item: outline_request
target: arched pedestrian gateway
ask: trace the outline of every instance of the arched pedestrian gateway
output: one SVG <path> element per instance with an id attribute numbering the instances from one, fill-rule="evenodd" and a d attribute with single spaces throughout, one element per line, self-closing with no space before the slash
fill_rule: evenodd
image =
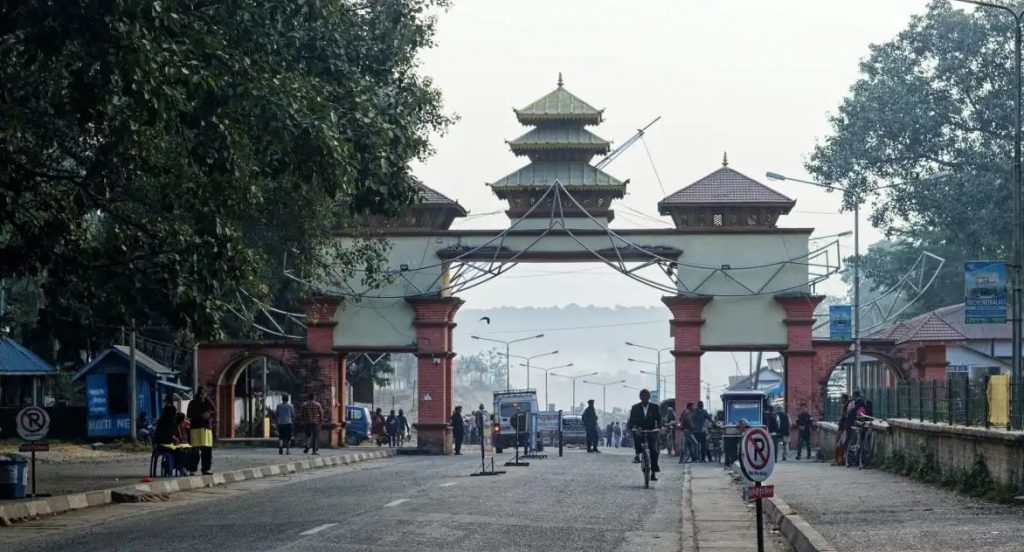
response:
<path id="1" fill-rule="evenodd" d="M 787 404 L 815 403 L 822 371 L 812 336 L 815 308 L 824 297 L 814 294 L 814 285 L 838 271 L 839 252 L 835 244 L 809 249 L 810 228 L 778 228 L 777 223 L 796 202 L 728 166 L 728 160 L 708 175 L 664 198 L 658 205 L 660 214 L 671 217 L 675 228 L 610 230 L 614 201 L 624 196 L 629 180 L 618 180 L 591 159 L 609 152 L 609 142 L 589 130 L 601 122 L 604 113 L 566 90 L 560 79 L 555 90 L 514 113 L 528 131 L 508 143 L 514 154 L 528 158 L 526 166 L 487 185 L 508 204 L 509 228 L 493 230 L 452 230 L 451 221 L 467 213 L 458 203 L 424 186 L 424 202 L 371 233 L 389 241 L 390 284 L 375 288 L 361 287 L 359 277 L 304 282 L 315 297 L 308 310 L 307 333 L 302 347 L 289 347 L 290 354 L 315 360 L 327 383 L 319 390 L 332 420 L 339 421 L 344 401 L 344 356 L 355 351 L 412 352 L 418 357 L 418 445 L 438 454 L 451 450 L 447 418 L 452 406 L 453 319 L 462 302 L 459 293 L 493 279 L 523 263 L 599 262 L 660 293 L 673 318 L 668 329 L 674 340 L 676 398 L 696 402 L 700 393 L 701 356 L 708 351 L 779 351 L 786 357 Z M 200 349 L 200 379 L 206 383 L 217 382 L 236 352 L 218 358 L 215 345 Z M 367 234 L 362 231 L 339 231 L 336 238 L 344 244 Z"/>

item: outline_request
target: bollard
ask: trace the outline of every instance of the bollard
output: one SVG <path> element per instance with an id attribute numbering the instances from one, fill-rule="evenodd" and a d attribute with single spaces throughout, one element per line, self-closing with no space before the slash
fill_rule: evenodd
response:
<path id="1" fill-rule="evenodd" d="M 558 411 L 559 416 L 558 443 L 558 451 L 559 457 L 563 457 L 563 427 L 562 422 L 563 410 Z"/>

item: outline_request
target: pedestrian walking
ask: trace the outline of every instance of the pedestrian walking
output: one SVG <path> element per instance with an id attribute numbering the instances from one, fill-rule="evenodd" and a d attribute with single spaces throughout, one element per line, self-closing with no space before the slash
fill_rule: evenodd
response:
<path id="1" fill-rule="evenodd" d="M 406 439 L 410 438 L 410 434 L 411 430 L 410 425 L 406 417 L 405 417 L 403 409 L 399 409 L 397 417 L 398 427 L 398 437 L 399 441 L 398 446 L 401 447 Z"/>
<path id="2" fill-rule="evenodd" d="M 587 452 L 599 452 L 598 448 L 599 438 L 598 419 L 593 399 L 588 399 L 588 405 L 582 415 L 582 421 L 585 427 Z"/>
<path id="3" fill-rule="evenodd" d="M 840 398 L 840 404 L 841 408 L 838 423 L 838 430 L 834 448 L 833 461 L 832 466 L 840 466 L 845 464 L 845 459 L 847 416 L 847 409 L 851 401 L 846 393 L 843 393 Z"/>
<path id="4" fill-rule="evenodd" d="M 276 423 L 279 445 L 279 454 L 290 454 L 290 447 L 293 436 L 294 412 L 294 407 L 290 402 L 289 395 L 283 394 L 281 403 L 276 406 L 275 413 Z"/>
<path id="5" fill-rule="evenodd" d="M 776 407 L 776 415 L 778 420 L 779 432 L 776 450 L 776 460 L 778 460 L 778 453 L 781 448 L 783 462 L 787 459 L 787 454 L 789 446 L 791 430 L 791 423 L 788 415 L 782 406 Z"/>
<path id="6" fill-rule="evenodd" d="M 386 440 L 386 421 L 382 413 L 382 408 L 377 408 L 371 416 L 371 434 L 374 440 L 380 448 Z"/>
<path id="7" fill-rule="evenodd" d="M 677 424 L 677 419 L 673 407 L 667 407 L 663 422 L 666 429 L 665 437 L 666 451 L 670 457 L 675 454 L 675 428 Z"/>
<path id="8" fill-rule="evenodd" d="M 679 424 L 682 434 L 682 439 L 679 463 L 694 462 L 698 460 L 699 445 L 694 435 L 694 425 L 693 421 L 694 409 L 694 405 L 692 402 L 687 404 L 684 410 L 679 417 Z"/>
<path id="9" fill-rule="evenodd" d="M 615 448 L 619 448 L 621 446 L 622 432 L 622 427 L 620 422 L 615 422 L 613 430 L 613 439 Z"/>
<path id="10" fill-rule="evenodd" d="M 385 421 L 385 428 L 387 435 L 387 441 L 390 448 L 397 446 L 397 441 L 398 423 L 395 411 L 392 409 L 387 417 Z"/>
<path id="11" fill-rule="evenodd" d="M 711 420 L 711 416 L 705 408 L 703 401 L 698 401 L 696 408 L 693 412 L 692 416 L 693 426 L 693 434 L 698 446 L 697 454 L 699 462 L 711 461 L 711 457 L 707 442 L 707 428 L 708 424 Z"/>
<path id="12" fill-rule="evenodd" d="M 207 395 L 207 389 L 201 385 L 197 390 L 196 396 L 188 405 L 187 414 L 190 424 L 190 445 L 199 449 L 203 475 L 210 475 L 212 467 L 213 431 L 213 421 L 216 414 L 216 408 L 212 401 Z M 193 475 L 194 470 L 190 470 Z"/>
<path id="13" fill-rule="evenodd" d="M 318 441 L 319 433 L 323 420 L 323 409 L 320 403 L 316 399 L 315 393 L 310 393 L 301 408 L 306 440 L 303 452 L 305 454 L 312 450 L 312 455 L 319 455 L 318 450 Z"/>
<path id="14" fill-rule="evenodd" d="M 465 423 L 462 416 L 462 405 L 455 407 L 450 419 L 451 423 L 454 442 L 454 455 L 461 455 L 461 448 L 465 434 Z"/>
<path id="15" fill-rule="evenodd" d="M 609 448 L 613 447 L 612 443 L 613 433 L 613 425 L 610 421 L 606 426 L 604 431 L 605 435 L 604 442 L 605 440 L 605 446 Z"/>
<path id="16" fill-rule="evenodd" d="M 796 424 L 798 429 L 798 443 L 796 455 L 796 460 L 801 460 L 801 452 L 805 446 L 807 453 L 807 458 L 811 459 L 811 448 L 810 444 L 811 438 L 811 430 L 813 425 L 813 421 L 806 404 L 801 404 L 800 408 L 800 412 L 797 418 Z"/>

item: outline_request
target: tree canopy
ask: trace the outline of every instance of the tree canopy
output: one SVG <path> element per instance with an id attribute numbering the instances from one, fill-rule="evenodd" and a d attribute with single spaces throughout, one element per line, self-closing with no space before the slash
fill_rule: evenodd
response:
<path id="1" fill-rule="evenodd" d="M 850 209 L 858 198 L 873 202 L 872 223 L 883 230 L 892 241 L 871 248 L 862 262 L 863 274 L 879 287 L 891 285 L 911 266 L 920 250 L 928 250 L 948 260 L 935 285 L 915 311 L 962 301 L 962 261 L 972 259 L 1009 259 L 1012 240 L 1012 166 L 1014 111 L 1013 19 L 998 11 L 983 9 L 968 11 L 953 7 L 948 0 L 933 0 L 924 14 L 911 18 L 908 27 L 889 42 L 872 46 L 868 57 L 860 63 L 860 77 L 831 119 L 832 133 L 816 147 L 806 167 L 820 181 L 848 186 L 843 205 Z M 928 177 L 947 170 L 951 175 L 937 181 Z M 874 188 L 899 184 L 881 191 Z"/>
<path id="2" fill-rule="evenodd" d="M 331 229 L 355 215 L 392 213 L 416 199 L 408 162 L 430 154 L 430 135 L 443 131 L 451 121 L 431 80 L 418 72 L 417 53 L 433 43 L 434 13 L 446 0 L 197 0 L 190 2 L 139 0 L 0 0 L 0 278 L 41 278 L 45 307 L 40 321 L 66 329 L 136 319 L 157 321 L 201 339 L 215 336 L 238 293 L 265 299 L 274 294 L 284 253 L 298 269 L 315 270 L 331 251 L 330 261 L 346 266 L 381 258 L 382 244 L 367 240 L 345 251 L 332 251 Z"/>

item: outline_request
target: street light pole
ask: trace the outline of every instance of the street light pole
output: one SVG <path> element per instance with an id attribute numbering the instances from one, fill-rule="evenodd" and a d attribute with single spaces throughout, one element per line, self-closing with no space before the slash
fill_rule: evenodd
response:
<path id="1" fill-rule="evenodd" d="M 531 356 L 513 355 L 506 355 L 515 358 L 527 361 L 524 365 L 527 369 L 526 371 L 527 375 L 526 388 L 529 389 L 530 387 L 530 364 L 533 359 L 538 358 L 545 356 L 553 355 L 558 354 L 559 350 L 549 352 Z"/>
<path id="2" fill-rule="evenodd" d="M 672 347 L 662 348 L 661 349 L 633 343 L 628 341 L 624 343 L 629 346 L 650 350 L 655 352 L 657 356 L 656 371 L 657 374 L 656 379 L 656 393 L 659 401 L 664 400 L 661 391 L 661 353 L 664 351 L 668 351 L 672 349 Z"/>
<path id="3" fill-rule="evenodd" d="M 627 381 L 623 379 L 624 380 L 613 381 L 615 382 L 602 383 L 585 380 L 582 381 L 585 383 L 602 386 L 603 390 L 603 398 L 602 409 L 604 413 L 605 417 L 605 421 L 607 421 L 608 413 L 607 409 L 606 396 L 606 391 L 608 386 L 611 385 L 622 384 Z"/>
<path id="4" fill-rule="evenodd" d="M 574 363 L 569 363 L 564 365 L 553 367 L 546 368 L 533 366 L 535 368 L 544 371 L 545 375 L 545 401 L 544 405 L 546 409 L 548 404 L 548 377 L 549 373 L 555 370 L 574 366 Z"/>
<path id="5" fill-rule="evenodd" d="M 542 338 L 545 334 L 540 334 L 536 335 L 507 341 L 473 335 L 471 337 L 472 339 L 497 343 L 505 345 L 506 349 L 505 358 L 506 356 L 506 391 L 510 391 L 510 345 L 516 343 L 528 340 Z"/>
<path id="6" fill-rule="evenodd" d="M 1024 17 L 1024 10 L 1018 12 L 1007 6 L 976 0 L 955 0 L 961 2 L 1003 11 L 1014 18 L 1015 48 L 1014 54 L 1016 91 L 1015 96 L 1015 116 L 1012 190 L 1014 207 L 1013 253 L 1011 271 L 1012 296 L 1011 301 L 1012 348 L 1011 425 L 1019 428 L 1022 422 L 1021 407 L 1024 402 L 1024 382 L 1022 382 L 1022 316 L 1022 280 L 1021 276 L 1022 246 L 1024 239 L 1024 218 L 1022 214 L 1022 190 L 1024 186 L 1024 178 L 1021 165 L 1022 145 L 1022 80 L 1022 33 L 1021 24 Z"/>
<path id="7" fill-rule="evenodd" d="M 552 375 L 569 379 L 572 381 L 572 399 L 571 412 L 575 414 L 576 403 L 575 398 L 575 394 L 576 380 L 580 378 L 593 376 L 598 374 L 598 372 L 591 372 L 593 373 L 582 374 L 574 376 L 567 375 L 561 374 L 556 374 L 552 373 Z"/>

